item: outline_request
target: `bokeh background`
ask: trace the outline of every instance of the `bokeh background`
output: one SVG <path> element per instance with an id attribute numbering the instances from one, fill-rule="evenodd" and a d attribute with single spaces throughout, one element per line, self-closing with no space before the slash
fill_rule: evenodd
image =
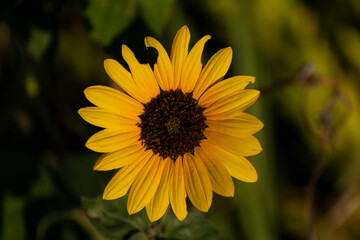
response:
<path id="1" fill-rule="evenodd" d="M 99 130 L 81 120 L 77 112 L 79 108 L 92 105 L 84 98 L 83 90 L 90 85 L 100 84 L 115 86 L 103 70 L 103 59 L 113 58 L 124 64 L 121 55 L 121 45 L 126 44 L 134 51 L 140 62 L 155 63 L 156 51 L 152 49 L 146 50 L 143 40 L 146 35 L 154 36 L 169 50 L 176 31 L 183 25 L 188 25 L 191 32 L 191 46 L 204 35 L 209 34 L 213 37 L 206 45 L 203 57 L 203 64 L 219 49 L 232 45 L 234 56 L 228 76 L 239 75 L 251 75 L 256 77 L 256 83 L 249 87 L 260 89 L 262 93 L 258 101 L 248 110 L 264 122 L 265 128 L 256 135 L 260 140 L 264 150 L 257 156 L 249 158 L 259 173 L 258 183 L 248 184 L 235 180 L 236 190 L 234 199 L 216 196 L 208 213 L 194 212 L 214 227 L 213 237 L 218 236 L 222 239 L 360 239 L 360 90 L 360 0 L 272 0 L 237 1 L 233 0 L 37 0 L 9 0 L 0 2 L 0 140 L 1 167 L 0 172 L 0 239 L 102 239 L 102 232 L 90 223 L 87 216 L 96 218 L 98 212 L 84 211 L 82 202 L 104 204 L 98 198 L 114 172 L 93 172 L 92 166 L 99 155 L 83 147 L 87 138 Z M 118 239 L 146 239 L 157 234 L 149 233 L 151 226 L 140 236 L 130 232 Z M 185 232 L 172 238 L 196 238 L 197 232 L 184 226 Z M 123 228 L 119 225 L 106 229 L 105 234 Z M 117 210 L 126 215 L 125 207 Z"/>

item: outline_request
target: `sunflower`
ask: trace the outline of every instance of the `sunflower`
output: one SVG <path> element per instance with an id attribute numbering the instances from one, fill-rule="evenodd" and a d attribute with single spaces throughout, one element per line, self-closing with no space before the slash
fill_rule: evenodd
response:
<path id="1" fill-rule="evenodd" d="M 94 170 L 103 171 L 119 169 L 104 190 L 103 199 L 109 200 L 116 199 L 128 194 L 127 209 L 129 214 L 137 213 L 145 207 L 150 221 L 156 221 L 162 217 L 170 204 L 176 217 L 181 221 L 187 217 L 187 196 L 198 210 L 207 212 L 212 204 L 213 192 L 226 197 L 234 196 L 234 185 L 232 177 L 245 182 L 257 182 L 257 172 L 245 157 L 258 154 L 262 149 L 258 141 L 253 135 L 264 126 L 257 118 L 244 111 L 258 99 L 259 91 L 251 89 L 244 89 L 248 84 L 254 82 L 254 76 L 237 76 L 222 80 L 232 61 L 232 49 L 228 47 L 220 50 L 212 56 L 203 68 L 201 58 L 205 43 L 210 39 L 209 34 L 203 37 L 188 51 L 190 36 L 189 28 L 185 25 L 177 32 L 172 45 L 170 58 L 162 45 L 152 37 L 145 37 L 145 45 L 156 49 L 158 53 L 157 60 L 152 69 L 149 64 L 140 64 L 131 50 L 126 46 L 122 45 L 122 55 L 129 68 L 130 72 L 115 60 L 109 59 L 104 61 L 105 70 L 110 77 L 124 92 L 105 86 L 91 86 L 84 90 L 86 98 L 96 106 L 79 109 L 79 113 L 85 121 L 104 129 L 96 133 L 87 140 L 86 147 L 96 152 L 103 153 L 94 165 Z"/>

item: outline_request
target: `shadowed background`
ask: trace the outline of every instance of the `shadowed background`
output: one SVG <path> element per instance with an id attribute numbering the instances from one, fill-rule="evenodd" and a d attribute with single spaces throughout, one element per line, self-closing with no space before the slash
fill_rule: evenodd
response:
<path id="1" fill-rule="evenodd" d="M 149 35 L 155 37 L 169 50 L 176 31 L 183 25 L 188 25 L 191 33 L 191 46 L 204 35 L 209 34 L 213 37 L 206 45 L 203 57 L 203 64 L 219 49 L 232 45 L 234 53 L 233 61 L 227 76 L 246 75 L 256 76 L 256 83 L 249 87 L 260 89 L 262 93 L 259 99 L 248 111 L 263 121 L 265 128 L 256 135 L 262 144 L 264 151 L 257 156 L 249 158 L 258 171 L 259 179 L 257 183 L 249 184 L 235 180 L 235 198 L 225 198 L 215 195 L 209 213 L 199 213 L 212 224 L 222 239 L 316 239 L 360 239 L 360 110 L 359 106 L 360 70 L 360 2 L 356 0 L 333 1 L 307 0 L 239 1 L 233 0 L 211 1 L 171 0 L 80 0 L 76 1 L 44 0 L 9 0 L 0 2 L 0 102 L 2 111 L 0 121 L 1 157 L 0 180 L 0 239 L 101 239 L 98 230 L 92 227 L 82 209 L 81 196 L 90 199 L 100 196 L 114 172 L 93 172 L 92 166 L 99 155 L 83 147 L 86 140 L 99 129 L 83 121 L 77 113 L 78 108 L 92 105 L 84 98 L 83 91 L 88 86 L 98 84 L 115 86 L 103 70 L 103 59 L 113 58 L 126 66 L 121 56 L 121 45 L 125 44 L 132 49 L 140 62 L 155 62 L 157 54 L 155 50 L 145 48 L 144 37 Z M 134 236 L 127 234 L 127 239 L 145 239 Z M 121 215 L 126 213 L 126 208 L 120 208 Z M 190 232 L 186 239 L 197 234 Z"/>

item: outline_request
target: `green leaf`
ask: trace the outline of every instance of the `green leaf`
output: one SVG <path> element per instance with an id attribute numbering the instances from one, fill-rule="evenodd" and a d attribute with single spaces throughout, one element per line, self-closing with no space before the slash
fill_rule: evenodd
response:
<path id="1" fill-rule="evenodd" d="M 129 240 L 148 240 L 149 238 L 147 237 L 145 233 L 139 232 L 137 233 L 136 233 L 129 238 Z"/>
<path id="2" fill-rule="evenodd" d="M 144 210 L 134 215 L 128 215 L 126 208 L 127 197 L 123 197 L 115 200 L 103 200 L 99 197 L 91 199 L 89 198 L 82 198 L 83 207 L 86 214 L 94 226 L 105 239 L 121 239 L 142 240 L 163 238 L 166 239 L 175 239 L 198 240 L 206 239 L 209 240 L 215 240 L 220 239 L 217 229 L 214 228 L 210 222 L 203 217 L 192 212 L 190 212 L 184 221 L 179 221 L 174 214 L 168 213 L 159 221 L 152 223 L 151 224 Z"/>
<path id="3" fill-rule="evenodd" d="M 131 215 L 127 214 L 126 205 L 127 198 L 125 197 L 119 199 L 113 200 L 103 200 L 99 197 L 92 199 L 86 198 L 82 198 L 82 202 L 84 210 L 87 215 L 94 226 L 100 233 L 105 239 L 122 239 L 126 238 L 135 239 L 147 239 L 143 238 L 143 234 L 137 234 L 142 233 L 149 227 L 150 223 L 144 211 L 137 214 Z"/>
<path id="4" fill-rule="evenodd" d="M 135 3 L 137 2 L 134 0 L 101 0 L 103 1 L 95 0 L 89 0 L 89 4 L 85 12 L 85 14 L 89 20 L 92 26 L 92 30 L 91 34 L 93 38 L 101 42 L 102 44 L 107 45 L 130 24 L 134 17 L 136 12 Z"/>
<path id="5" fill-rule="evenodd" d="M 203 217 L 196 214 L 190 211 L 185 220 L 180 222 L 177 218 L 173 215 L 166 220 L 168 220 L 165 224 L 165 235 L 167 238 L 174 239 L 201 240 L 199 239 L 215 240 L 220 239 L 218 232 L 213 226 L 210 222 Z"/>
<path id="6" fill-rule="evenodd" d="M 168 21 L 172 13 L 173 8 L 175 0 L 151 0 L 153 1 L 145 0 L 139 0 L 141 15 L 145 21 L 146 23 L 154 33 L 159 34 L 160 34 L 165 25 Z"/>

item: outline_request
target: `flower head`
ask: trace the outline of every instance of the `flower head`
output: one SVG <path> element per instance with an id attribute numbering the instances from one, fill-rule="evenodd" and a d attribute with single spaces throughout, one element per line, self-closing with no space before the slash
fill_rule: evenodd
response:
<path id="1" fill-rule="evenodd" d="M 257 172 L 245 157 L 258 154 L 262 150 L 258 141 L 253 135 L 264 126 L 258 119 L 244 111 L 255 102 L 259 95 L 259 91 L 251 89 L 244 89 L 248 84 L 254 82 L 254 77 L 246 76 L 237 76 L 223 80 L 232 60 L 232 51 L 230 47 L 222 49 L 213 55 L 203 68 L 201 61 L 201 57 L 205 43 L 210 39 L 209 34 L 203 37 L 188 51 L 190 36 L 189 30 L 185 25 L 177 33 L 173 42 L 170 57 L 160 43 L 152 37 L 145 37 L 145 45 L 156 49 L 158 53 L 157 61 L 152 69 L 149 64 L 140 64 L 128 46 L 122 45 L 122 54 L 129 67 L 130 72 L 115 60 L 107 59 L 104 63 L 106 72 L 126 93 L 104 86 L 90 86 L 84 92 L 88 100 L 97 106 L 79 109 L 79 114 L 89 123 L 104 128 L 89 138 L 85 146 L 92 150 L 103 153 L 95 164 L 94 169 L 99 171 L 119 169 L 106 187 L 103 195 L 103 199 L 116 199 L 128 194 L 127 207 L 129 214 L 134 214 L 145 207 L 150 220 L 155 221 L 163 216 L 170 203 L 175 214 L 180 221 L 187 216 L 186 196 L 199 211 L 208 211 L 212 203 L 213 191 L 223 196 L 229 197 L 234 195 L 234 185 L 231 177 L 247 182 L 257 182 Z"/>

